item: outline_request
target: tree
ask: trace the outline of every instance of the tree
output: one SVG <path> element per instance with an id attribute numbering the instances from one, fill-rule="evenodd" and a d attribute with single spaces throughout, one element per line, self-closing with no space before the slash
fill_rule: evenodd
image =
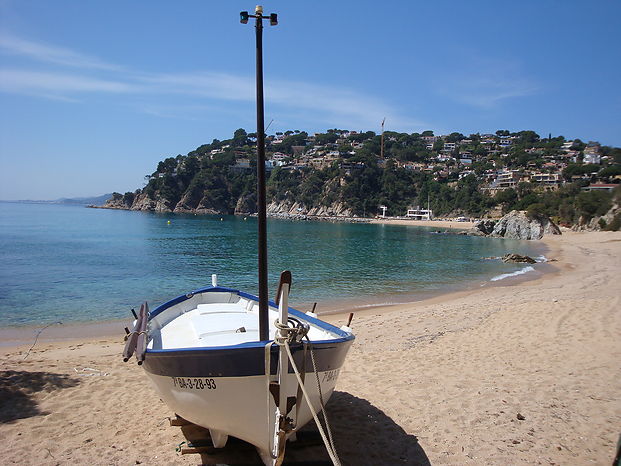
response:
<path id="1" fill-rule="evenodd" d="M 163 161 L 159 162 L 157 168 L 157 173 L 165 174 L 167 173 L 171 173 L 176 169 L 178 162 L 175 157 L 171 157 L 167 158 Z"/>
<path id="2" fill-rule="evenodd" d="M 244 129 L 242 128 L 238 128 L 234 133 L 232 142 L 232 146 L 235 147 L 242 147 L 248 144 L 249 143 L 248 139 L 248 135 Z"/>
<path id="3" fill-rule="evenodd" d="M 519 144 L 524 144 L 531 145 L 536 143 L 539 139 L 540 138 L 538 134 L 531 130 L 524 130 L 526 131 L 521 131 L 517 133 L 518 141 Z"/>
<path id="4" fill-rule="evenodd" d="M 323 145 L 333 143 L 335 143 L 338 138 L 338 135 L 334 132 L 333 131 L 335 130 L 328 130 L 333 132 L 318 134 L 315 136 L 315 140 L 316 144 Z"/>
<path id="5" fill-rule="evenodd" d="M 583 151 L 586 147 L 586 143 L 583 142 L 579 139 L 574 139 L 570 148 L 571 150 L 578 151 Z"/>
<path id="6" fill-rule="evenodd" d="M 446 137 L 446 142 L 458 142 L 465 138 L 463 134 L 457 132 L 453 132 Z"/>
<path id="7" fill-rule="evenodd" d="M 503 210 L 507 211 L 512 210 L 512 208 L 518 200 L 518 196 L 516 191 L 512 188 L 499 191 L 495 194 L 493 200 L 498 204 L 503 204 L 504 206 Z"/>
<path id="8" fill-rule="evenodd" d="M 613 165 L 604 168 L 598 172 L 598 177 L 606 179 L 608 179 L 621 175 L 621 165 Z"/>
<path id="9" fill-rule="evenodd" d="M 604 215 L 610 209 L 612 196 L 611 193 L 599 191 L 582 191 L 575 197 L 575 204 L 579 214 L 589 219 L 596 215 Z"/>
<path id="10" fill-rule="evenodd" d="M 597 173 L 600 169 L 599 165 L 591 164 L 578 164 L 570 163 L 562 172 L 563 178 L 568 181 L 571 181 L 573 176 L 581 176 L 593 173 Z"/>

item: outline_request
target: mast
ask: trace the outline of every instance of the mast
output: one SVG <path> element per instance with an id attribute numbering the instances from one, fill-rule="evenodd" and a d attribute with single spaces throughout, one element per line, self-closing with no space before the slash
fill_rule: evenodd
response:
<path id="1" fill-rule="evenodd" d="M 259 340 L 268 340 L 269 336 L 268 307 L 268 281 L 266 201 L 265 160 L 264 98 L 263 93 L 263 74 L 262 43 L 263 19 L 270 19 L 270 25 L 277 25 L 277 15 L 263 16 L 263 6 L 257 5 L 255 9 L 255 15 L 250 15 L 245 11 L 240 13 L 240 22 L 245 25 L 250 17 L 255 18 L 256 38 L 256 96 L 257 128 L 257 198 L 258 220 L 258 277 L 259 299 Z"/>

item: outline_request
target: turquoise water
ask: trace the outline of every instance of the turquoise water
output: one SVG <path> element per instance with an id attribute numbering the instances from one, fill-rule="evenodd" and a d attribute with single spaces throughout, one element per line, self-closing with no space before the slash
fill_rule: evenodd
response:
<path id="1" fill-rule="evenodd" d="M 256 218 L 160 214 L 94 209 L 72 206 L 0 203 L 0 326 L 36 325 L 55 322 L 106 320 L 127 317 L 129 309 L 146 300 L 153 307 L 180 294 L 211 284 L 211 273 L 218 274 L 220 284 L 256 294 Z M 430 229 L 400 226 L 317 222 L 299 222 L 269 219 L 268 223 L 269 271 L 270 295 L 275 292 L 280 270 L 291 269 L 294 280 L 291 295 L 291 305 L 305 310 L 318 301 L 320 310 L 392 302 L 406 302 L 432 294 L 491 282 L 492 278 L 521 271 L 524 266 L 481 259 L 511 252 L 540 255 L 540 246 L 532 242 L 434 234 Z"/>

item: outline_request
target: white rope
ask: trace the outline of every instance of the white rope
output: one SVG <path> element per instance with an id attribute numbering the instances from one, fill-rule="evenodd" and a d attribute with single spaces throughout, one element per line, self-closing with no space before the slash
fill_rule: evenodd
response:
<path id="1" fill-rule="evenodd" d="M 271 347 L 273 342 L 271 341 L 265 345 L 264 350 L 264 365 L 266 377 L 266 397 L 267 407 L 266 411 L 268 414 L 268 425 L 270 424 L 269 419 L 269 413 L 271 409 L 270 396 L 270 392 L 271 366 Z M 269 429 L 268 429 L 267 433 L 268 437 L 267 441 L 269 449 L 269 453 L 272 459 L 276 459 L 272 453 L 273 449 L 273 444 L 272 442 L 274 437 Z"/>
<path id="2" fill-rule="evenodd" d="M 323 408 L 324 404 L 320 382 L 314 355 L 313 347 L 311 342 L 309 340 L 310 353 L 311 359 L 316 380 L 318 389 L 320 404 Z M 334 453 L 338 457 L 336 450 L 329 423 L 327 413 L 326 415 L 325 408 L 322 412 L 330 444 Z"/>
<path id="3" fill-rule="evenodd" d="M 329 456 L 335 466 L 341 466 L 340 461 L 328 439 L 323 429 L 316 412 L 312 404 L 310 397 L 305 388 L 299 372 L 291 353 L 288 341 L 284 341 L 283 344 L 286 350 L 289 359 L 292 365 L 296 377 L 303 394 L 309 406 L 311 412 L 316 423 L 327 450 Z"/>

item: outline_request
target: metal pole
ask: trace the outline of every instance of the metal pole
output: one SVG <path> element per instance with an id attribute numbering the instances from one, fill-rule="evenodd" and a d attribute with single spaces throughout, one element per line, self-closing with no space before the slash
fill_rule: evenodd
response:
<path id="1" fill-rule="evenodd" d="M 259 11 L 256 18 L 256 87 L 257 109 L 257 196 L 258 218 L 258 253 L 259 285 L 259 340 L 268 340 L 269 336 L 268 317 L 268 282 L 267 277 L 268 273 L 267 258 L 266 203 L 265 158 L 264 102 L 263 91 L 262 33 L 262 18 Z"/>

